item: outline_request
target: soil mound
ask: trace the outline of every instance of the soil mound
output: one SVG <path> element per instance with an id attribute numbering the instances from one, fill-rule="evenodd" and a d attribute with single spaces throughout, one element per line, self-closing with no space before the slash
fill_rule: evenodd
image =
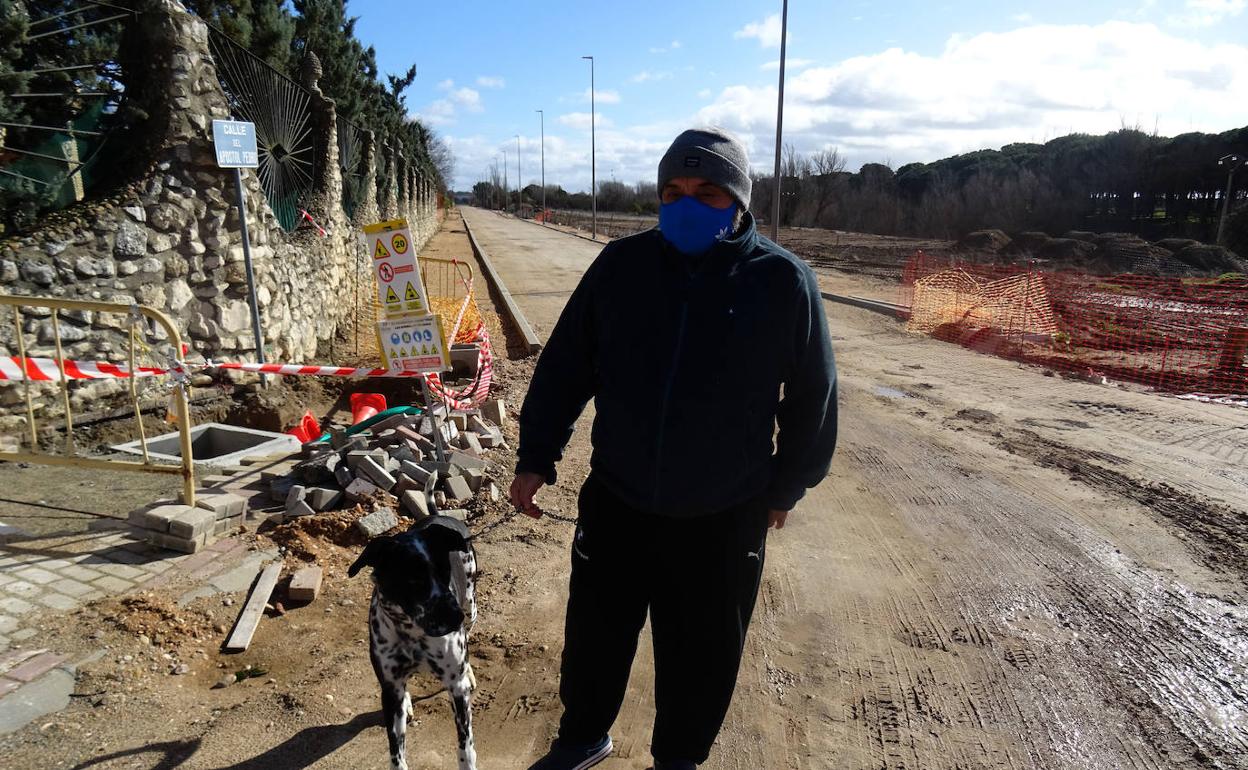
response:
<path id="1" fill-rule="evenodd" d="M 1011 242 L 1010 238 L 1004 231 L 997 229 L 988 229 L 969 233 L 957 242 L 956 247 L 959 251 L 997 253 Z"/>
<path id="2" fill-rule="evenodd" d="M 1180 262 L 1198 271 L 1211 275 L 1219 275 L 1227 273 L 1241 273 L 1248 272 L 1248 265 L 1234 253 L 1224 247 L 1193 242 L 1193 244 L 1174 252 L 1174 258 Z"/>

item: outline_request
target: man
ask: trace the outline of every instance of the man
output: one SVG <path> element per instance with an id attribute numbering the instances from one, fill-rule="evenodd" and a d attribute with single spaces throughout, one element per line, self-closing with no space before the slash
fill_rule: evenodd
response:
<path id="1" fill-rule="evenodd" d="M 596 399 L 591 472 L 580 493 L 578 526 L 574 538 L 560 689 L 564 710 L 556 743 L 530 770 L 579 770 L 600 763 L 613 749 L 608 733 L 622 703 L 640 631 L 649 612 L 653 634 L 656 714 L 651 750 L 656 770 L 686 770 L 706 761 L 730 703 L 761 576 L 768 527 L 782 528 L 796 502 L 826 475 L 836 440 L 836 389 L 833 356 L 816 278 L 801 260 L 758 234 L 749 211 L 751 172 L 744 145 L 720 129 L 685 130 L 659 162 L 660 227 L 615 241 L 604 248 L 570 298 L 539 360 L 521 414 L 518 462 L 510 500 L 526 513 L 540 515 L 533 496 L 543 484 L 555 483 L 555 466 L 588 399 Z"/>

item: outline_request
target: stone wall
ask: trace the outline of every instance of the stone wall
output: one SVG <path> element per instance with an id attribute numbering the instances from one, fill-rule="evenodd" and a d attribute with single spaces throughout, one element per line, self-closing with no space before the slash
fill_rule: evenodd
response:
<path id="1" fill-rule="evenodd" d="M 138 25 L 154 64 L 140 88 L 147 92 L 143 101 L 155 107 L 146 125 L 158 132 L 148 168 L 137 170 L 134 181 L 107 200 L 85 203 L 47 217 L 36 230 L 0 241 L 0 285 L 7 294 L 144 304 L 165 312 L 175 320 L 196 357 L 224 360 L 254 360 L 255 354 L 233 171 L 216 168 L 210 121 L 230 116 L 209 49 L 207 26 L 173 0 L 151 0 Z M 319 65 L 310 61 L 300 75 L 313 94 L 313 124 L 319 133 L 316 190 L 303 205 L 327 234 L 306 226 L 287 234 L 279 225 L 252 170 L 243 171 L 252 253 L 267 361 L 312 362 L 341 325 L 356 314 L 354 284 L 357 275 L 371 287 L 371 267 L 360 252 L 359 227 L 383 214 L 408 217 L 419 248 L 432 234 L 437 219 L 432 183 L 410 172 L 403 197 L 393 184 L 380 204 L 371 183 L 352 222 L 343 213 L 334 106 L 316 87 Z M 61 315 L 61 333 L 67 359 L 124 361 L 123 316 L 69 311 Z M 23 308 L 27 355 L 54 355 L 51 322 L 47 312 Z M 24 419 L 19 386 L 0 386 L 0 434 L 14 433 Z M 123 390 L 120 381 L 74 382 L 72 393 L 75 412 Z M 370 145 L 365 147 L 366 179 L 375 180 L 377 163 L 402 164 L 395 153 Z M 0 316 L 0 355 L 17 355 L 13 318 Z M 38 409 L 51 415 L 60 408 L 51 388 L 42 386 Z"/>

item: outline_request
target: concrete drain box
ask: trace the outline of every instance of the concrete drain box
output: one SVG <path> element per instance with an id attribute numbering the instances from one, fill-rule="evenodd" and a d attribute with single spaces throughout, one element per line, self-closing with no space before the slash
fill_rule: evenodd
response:
<path id="1" fill-rule="evenodd" d="M 299 440 L 290 435 L 216 423 L 208 423 L 192 427 L 190 434 L 195 468 L 231 466 L 250 456 L 264 456 L 278 453 L 298 451 L 301 447 Z M 149 457 L 154 461 L 181 464 L 180 433 L 174 432 L 147 440 Z M 142 455 L 141 443 L 137 440 L 109 448 L 129 454 Z"/>

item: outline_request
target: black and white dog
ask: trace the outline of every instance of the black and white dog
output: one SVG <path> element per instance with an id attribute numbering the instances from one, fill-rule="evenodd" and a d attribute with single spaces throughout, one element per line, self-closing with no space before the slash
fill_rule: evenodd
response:
<path id="1" fill-rule="evenodd" d="M 372 539 L 347 573 L 353 577 L 365 566 L 372 567 L 375 585 L 369 612 L 371 662 L 379 683 L 393 770 L 407 770 L 404 733 L 413 710 L 406 684 L 410 675 L 423 670 L 439 678 L 450 695 L 458 736 L 459 770 L 476 770 L 476 759 L 471 722 L 471 692 L 476 683 L 467 654 L 467 638 L 477 616 L 474 593 L 476 562 L 466 525 L 445 516 L 429 516 L 400 535 Z"/>

